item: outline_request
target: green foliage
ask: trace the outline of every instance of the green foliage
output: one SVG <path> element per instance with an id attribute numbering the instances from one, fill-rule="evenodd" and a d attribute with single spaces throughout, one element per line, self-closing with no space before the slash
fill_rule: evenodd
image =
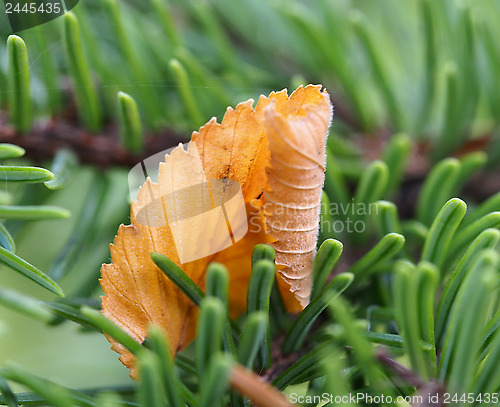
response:
<path id="1" fill-rule="evenodd" d="M 84 338 L 92 332 L 105 333 L 136 355 L 139 380 L 133 384 L 74 390 L 13 364 L 0 367 L 0 405 L 96 406 L 249 406 L 248 395 L 231 388 L 231 371 L 238 364 L 263 375 L 279 391 L 313 397 L 328 393 L 339 396 L 362 392 L 372 396 L 413 396 L 430 389 L 476 395 L 500 392 L 500 311 L 498 303 L 500 192 L 480 188 L 489 167 L 498 172 L 500 109 L 500 62 L 498 44 L 500 7 L 491 0 L 471 2 L 421 0 L 402 3 L 377 0 L 368 2 L 275 0 L 236 1 L 222 0 L 127 2 L 88 0 L 54 22 L 6 39 L 0 50 L 7 60 L 0 67 L 0 82 L 7 86 L 0 99 L 13 132 L 2 122 L 1 130 L 14 136 L 0 145 L 1 173 L 5 188 L 0 193 L 0 261 L 6 268 L 1 273 L 17 272 L 28 283 L 14 289 L 2 281 L 0 305 L 44 327 L 56 329 L 71 320 Z M 157 267 L 198 307 L 198 333 L 193 346 L 173 357 L 160 328 L 152 325 L 143 344 L 99 313 L 98 265 L 109 258 L 108 244 L 120 222 L 127 222 L 126 169 L 89 168 L 79 164 L 79 150 L 55 145 L 55 157 L 41 163 L 29 147 L 21 148 L 24 137 L 43 134 L 43 142 L 51 146 L 51 126 L 61 123 L 96 134 L 116 128 L 121 144 L 130 155 L 140 154 L 157 132 L 169 130 L 193 130 L 238 101 L 300 82 L 322 82 L 330 91 L 337 113 L 327 147 L 327 173 L 321 205 L 321 228 L 312 277 L 311 303 L 293 318 L 285 311 L 275 279 L 275 254 L 271 246 L 259 245 L 254 250 L 246 313 L 236 320 L 229 319 L 229 275 L 223 264 L 209 264 L 204 293 L 174 262 L 158 253 L 150 254 Z M 67 210 L 59 195 L 76 184 L 80 193 Z M 43 233 L 55 227 L 64 241 L 52 244 Z M 51 251 L 51 261 L 38 264 L 36 251 Z M 37 234 L 25 225 L 34 221 L 43 222 Z M 21 249 L 27 239 L 36 239 L 34 250 Z M 319 405 L 313 398 L 305 406 Z"/>
<path id="2" fill-rule="evenodd" d="M 75 95 L 77 100 L 79 111 L 81 116 L 81 120 L 90 131 L 96 132 L 100 128 L 101 116 L 98 98 L 93 85 L 89 66 L 83 48 L 78 19 L 73 13 L 69 12 L 63 17 L 64 23 L 64 30 L 65 48 L 68 61 L 69 70 L 72 76 L 74 83 Z"/>
<path id="3" fill-rule="evenodd" d="M 140 153 L 143 149 L 143 140 L 142 127 L 136 102 L 132 97 L 122 92 L 118 92 L 118 103 L 120 131 L 120 136 L 123 144 L 127 149 L 129 151 L 133 153 Z"/>
<path id="4" fill-rule="evenodd" d="M 30 73 L 27 50 L 24 42 L 19 36 L 11 35 L 7 41 L 8 63 L 9 65 L 8 70 L 9 106 L 10 120 L 18 131 L 22 133 L 28 131 L 31 125 L 31 108 L 30 85 Z"/>

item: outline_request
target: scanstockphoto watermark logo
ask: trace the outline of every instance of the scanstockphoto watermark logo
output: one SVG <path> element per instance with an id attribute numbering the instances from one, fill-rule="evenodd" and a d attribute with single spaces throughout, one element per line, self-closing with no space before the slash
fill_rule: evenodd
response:
<path id="1" fill-rule="evenodd" d="M 195 143 L 191 142 L 161 152 L 147 158 L 133 167 L 128 176 L 132 214 L 138 224 L 155 228 L 169 226 L 181 265 L 221 251 L 235 244 L 248 233 L 261 233 L 265 227 L 260 215 L 272 213 L 272 217 L 268 224 L 272 229 L 300 233 L 316 233 L 320 207 L 316 205 L 265 203 L 257 200 L 251 201 L 247 208 L 239 183 L 229 179 L 209 179 L 206 175 Z M 377 213 L 377 204 L 358 203 L 354 201 L 346 203 L 331 203 L 328 207 L 322 206 L 321 213 L 320 231 L 332 235 L 346 233 L 362 233 L 366 230 L 365 216 Z M 163 176 L 160 181 L 159 173 L 163 167 Z M 151 183 L 146 182 L 149 178 Z"/>
<path id="2" fill-rule="evenodd" d="M 319 226 L 319 232 L 331 235 L 347 233 L 364 233 L 367 227 L 366 219 L 373 215 L 378 214 L 378 207 L 376 203 L 361 203 L 353 201 L 345 203 L 331 203 L 328 205 L 321 205 L 321 214 Z M 315 205 L 311 206 L 305 206 L 301 204 L 294 204 L 264 203 L 263 205 L 258 201 L 251 201 L 250 205 L 254 214 L 260 212 L 273 214 L 270 226 L 276 230 L 284 230 L 291 231 L 298 230 L 305 231 L 316 230 L 317 226 L 317 216 L 319 215 L 319 207 Z M 258 217 L 253 216 L 249 222 L 249 230 L 254 233 L 260 233 L 263 226 Z M 316 209 L 318 212 L 311 217 L 303 215 L 306 211 Z M 298 227 L 297 223 L 302 223 L 301 227 Z"/>
<path id="3" fill-rule="evenodd" d="M 139 224 L 151 227 L 160 227 L 169 226 L 181 264 L 196 260 L 221 251 L 242 239 L 248 231 L 247 213 L 243 196 L 239 183 L 228 179 L 207 179 L 195 143 L 188 143 L 156 154 L 146 159 L 132 168 L 128 177 L 131 201 L 137 201 L 139 205 L 133 205 L 133 215 Z M 154 183 L 158 182 L 160 166 L 167 166 L 172 177 L 158 185 L 144 184 L 149 177 Z"/>
<path id="4" fill-rule="evenodd" d="M 321 209 L 322 215 L 320 225 L 320 231 L 332 235 L 346 233 L 351 234 L 355 233 L 359 234 L 364 233 L 367 228 L 367 224 L 366 219 L 370 219 L 372 215 L 378 215 L 379 206 L 375 203 L 368 203 L 356 202 L 353 198 L 350 202 L 340 203 L 333 202 L 328 205 L 322 205 Z"/>
<path id="5" fill-rule="evenodd" d="M 79 0 L 0 0 L 0 35 L 7 35 L 19 32 L 41 25 L 54 19 L 64 14 L 72 9 L 77 5 Z"/>

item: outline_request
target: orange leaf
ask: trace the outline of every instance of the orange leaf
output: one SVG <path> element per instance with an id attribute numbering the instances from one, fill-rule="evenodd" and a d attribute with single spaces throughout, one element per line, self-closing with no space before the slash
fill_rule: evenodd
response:
<path id="1" fill-rule="evenodd" d="M 319 207 L 324 176 L 325 142 L 332 113 L 328 95 L 321 86 L 309 86 L 295 90 L 289 99 L 285 90 L 260 99 L 254 110 L 252 100 L 239 104 L 236 109 L 228 108 L 220 125 L 213 119 L 194 133 L 186 151 L 180 145 L 160 164 L 158 183 L 147 180 L 139 191 L 137 199 L 131 206 L 131 226 L 120 226 L 111 249 L 112 264 L 103 264 L 101 285 L 106 295 L 102 299 L 102 312 L 139 342 L 144 341 L 149 325 L 154 323 L 163 328 L 172 350 L 176 352 L 188 345 L 195 335 L 196 308 L 156 266 L 150 258 L 150 252 L 158 252 L 170 258 L 203 290 L 206 266 L 212 261 L 218 261 L 228 268 L 230 279 L 230 313 L 233 318 L 241 314 L 246 306 L 246 294 L 251 271 L 252 248 L 259 243 L 272 244 L 277 253 L 278 279 L 284 301 L 289 311 L 298 312 L 308 303 L 310 291 L 310 276 L 317 238 Z M 121 354 L 120 360 L 133 371 L 133 355 L 110 338 L 113 349 Z"/>

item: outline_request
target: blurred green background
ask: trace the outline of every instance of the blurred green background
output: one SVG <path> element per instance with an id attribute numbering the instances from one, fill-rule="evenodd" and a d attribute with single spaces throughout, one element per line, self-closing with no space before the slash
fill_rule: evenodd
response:
<path id="1" fill-rule="evenodd" d="M 68 386 L 78 388 L 87 388 L 130 383 L 129 372 L 117 359 L 117 354 L 110 350 L 110 344 L 102 334 L 93 332 L 82 333 L 76 324 L 69 322 L 53 327 L 27 317 L 20 313 L 2 307 L 0 311 L 0 366 L 9 361 L 20 364 L 35 374 Z M 77 172 L 68 186 L 60 191 L 50 192 L 46 204 L 55 204 L 68 209 L 74 214 L 70 220 L 41 221 L 28 224 L 22 227 L 16 235 L 17 247 L 16 253 L 42 270 L 49 270 L 50 266 L 68 238 L 75 225 L 76 216 L 83 210 L 91 182 L 95 181 L 95 171 L 82 166 Z M 126 171 L 120 170 L 107 174 L 111 187 L 102 211 L 93 221 L 94 235 L 99 240 L 90 242 L 81 248 L 82 253 L 75 262 L 71 264 L 72 273 L 61 282 L 63 289 L 71 291 L 79 287 L 91 278 L 95 281 L 91 290 L 94 297 L 98 298 L 101 292 L 97 285 L 97 280 L 101 264 L 109 261 L 109 244 L 114 234 L 109 228 L 102 239 L 103 219 L 107 219 L 116 229 L 121 222 L 127 222 L 126 218 L 121 219 L 117 212 L 123 215 L 127 199 Z M 2 287 L 11 288 L 28 295 L 44 300 L 54 300 L 54 296 L 44 290 L 22 276 L 1 265 Z M 30 191 L 33 195 L 41 191 Z"/>

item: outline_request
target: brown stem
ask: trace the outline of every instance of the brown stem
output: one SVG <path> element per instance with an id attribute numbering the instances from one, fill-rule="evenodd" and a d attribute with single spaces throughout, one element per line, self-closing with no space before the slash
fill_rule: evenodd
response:
<path id="1" fill-rule="evenodd" d="M 93 135 L 82 129 L 75 124 L 59 118 L 53 119 L 44 125 L 37 123 L 28 134 L 19 134 L 7 124 L 5 118 L 0 118 L 0 142 L 15 144 L 25 149 L 27 157 L 35 161 L 44 161 L 53 157 L 60 148 L 69 148 L 77 154 L 81 163 L 94 165 L 103 168 L 111 166 L 122 166 L 131 167 L 145 158 L 174 146 L 180 142 L 186 141 L 185 137 L 171 130 L 166 130 L 159 134 L 149 134 L 145 136 L 145 148 L 143 153 L 135 155 L 126 151 L 120 143 L 115 126 L 106 126 L 101 133 Z"/>
<path id="2" fill-rule="evenodd" d="M 416 373 L 402 365 L 390 357 L 390 356 L 384 349 L 379 348 L 376 355 L 377 360 L 387 366 L 397 374 L 402 379 L 409 384 L 418 388 L 418 392 L 415 398 L 416 401 L 411 405 L 414 407 L 440 407 L 444 404 L 443 397 L 446 390 L 444 384 L 431 380 L 433 381 L 428 382 L 424 380 Z"/>
<path id="3" fill-rule="evenodd" d="M 388 367 L 392 370 L 406 382 L 412 386 L 419 387 L 423 387 L 426 383 L 419 375 L 404 366 L 390 357 L 390 356 L 383 348 L 379 348 L 376 354 L 376 358 L 382 363 Z"/>
<path id="4" fill-rule="evenodd" d="M 252 401 L 256 406 L 263 407 L 292 407 L 292 405 L 281 392 L 264 381 L 263 381 L 261 377 L 237 364 L 232 370 L 230 377 L 230 383 L 232 387 Z"/>

